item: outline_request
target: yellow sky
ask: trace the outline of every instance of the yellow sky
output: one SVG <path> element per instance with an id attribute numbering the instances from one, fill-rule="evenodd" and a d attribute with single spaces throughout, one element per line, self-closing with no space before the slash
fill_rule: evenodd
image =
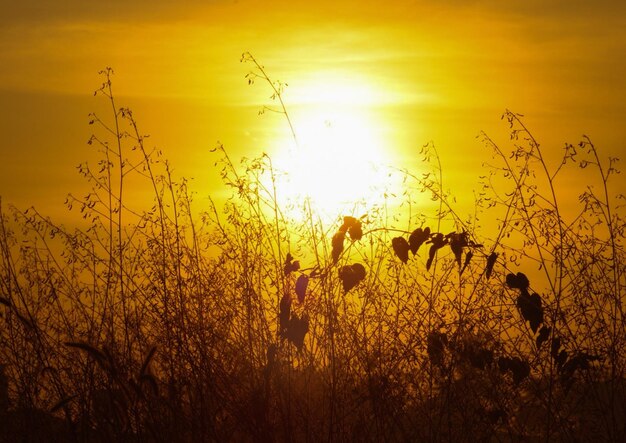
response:
<path id="1" fill-rule="evenodd" d="M 549 150 L 558 153 L 566 141 L 577 142 L 582 133 L 588 134 L 607 155 L 624 156 L 626 149 L 626 8 L 621 1 L 391 1 L 387 2 L 205 1 L 172 2 L 134 1 L 85 2 L 80 0 L 0 2 L 0 196 L 22 207 L 34 204 L 53 214 L 62 214 L 65 194 L 81 184 L 74 167 L 88 156 L 87 112 L 100 109 L 91 92 L 99 86 L 98 69 L 111 65 L 115 70 L 114 84 L 122 103 L 133 107 L 142 128 L 172 161 L 179 175 L 194 176 L 199 193 L 210 194 L 215 179 L 209 150 L 219 139 L 237 155 L 253 156 L 273 149 L 272 142 L 285 134 L 285 124 L 278 116 L 257 116 L 258 107 L 268 103 L 269 91 L 261 85 L 247 86 L 244 77 L 251 67 L 239 62 L 241 52 L 251 51 L 276 78 L 289 83 L 284 98 L 296 117 L 316 108 L 322 122 L 331 118 L 338 105 L 368 113 L 379 125 L 374 130 L 393 160 L 410 167 L 415 150 L 432 139 L 440 150 L 446 171 L 463 190 L 474 183 L 482 162 L 490 156 L 474 137 L 483 129 L 505 144 L 507 127 L 498 119 L 505 107 L 526 115 L 526 122 Z"/>

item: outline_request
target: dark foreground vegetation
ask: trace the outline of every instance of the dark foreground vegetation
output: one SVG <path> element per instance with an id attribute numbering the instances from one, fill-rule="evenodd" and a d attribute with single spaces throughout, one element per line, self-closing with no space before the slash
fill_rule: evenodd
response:
<path id="1" fill-rule="evenodd" d="M 503 114 L 511 129 L 511 149 L 503 149 L 483 134 L 485 144 L 494 154 L 484 170 L 473 216 L 465 217 L 455 213 L 433 145 L 423 147 L 421 154 L 432 173 L 415 175 L 405 170 L 406 202 L 401 208 L 374 207 L 365 214 L 341 214 L 333 225 L 325 226 L 303 201 L 301 218 L 291 220 L 276 202 L 275 173 L 268 157 L 234 163 L 221 146 L 215 153 L 223 181 L 233 192 L 226 202 L 195 209 L 185 179 L 175 180 L 159 152 L 149 149 L 131 111 L 116 105 L 107 69 L 99 94 L 112 105 L 110 117 L 91 116 L 96 133 L 89 142 L 100 154 L 100 163 L 78 167 L 92 189 L 86 196 L 68 196 L 67 206 L 84 220 L 84 226 L 70 231 L 35 211 L 2 208 L 0 227 L 0 441 L 175 442 L 234 441 L 386 441 L 445 442 L 626 441 L 624 222 L 619 200 L 609 192 L 616 159 L 602 160 L 589 138 L 564 148 L 562 162 L 551 169 L 539 145 L 515 113 Z M 581 167 L 596 173 L 597 187 L 584 189 L 575 206 L 559 204 L 558 180 L 564 173 Z M 145 184 L 153 191 L 146 209 L 132 202 L 127 195 Z M 481 230 L 482 220 L 495 220 L 487 233 Z M 255 78 L 270 80 L 255 64 Z M 420 213 L 424 201 L 430 202 L 428 213 Z"/>

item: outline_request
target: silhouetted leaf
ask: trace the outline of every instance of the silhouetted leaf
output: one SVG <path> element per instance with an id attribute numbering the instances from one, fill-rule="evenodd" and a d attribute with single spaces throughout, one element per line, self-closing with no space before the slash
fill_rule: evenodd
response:
<path id="1" fill-rule="evenodd" d="M 508 274 L 506 278 L 506 283 L 510 288 L 515 289 L 519 289 L 524 292 L 528 293 L 527 292 L 529 285 L 529 281 L 525 274 L 518 272 L 516 275 L 511 273 Z"/>
<path id="2" fill-rule="evenodd" d="M 530 295 L 524 290 L 517 300 L 517 305 L 521 312 L 522 316 L 525 320 L 530 322 L 530 326 L 534 333 L 536 333 L 539 326 L 543 321 L 543 312 L 541 298 L 537 293 Z"/>
<path id="3" fill-rule="evenodd" d="M 472 251 L 471 250 L 466 253 L 465 258 L 462 269 L 460 270 L 461 275 L 469 264 L 473 255 Z"/>
<path id="4" fill-rule="evenodd" d="M 354 263 L 356 264 L 343 266 L 339 271 L 339 277 L 342 281 L 344 292 L 347 292 L 355 286 L 362 280 L 365 278 L 366 274 L 365 268 L 359 263 Z"/>
<path id="5" fill-rule="evenodd" d="M 300 318 L 295 315 L 291 318 L 289 322 L 287 334 L 287 338 L 300 350 L 302 349 L 303 345 L 304 338 L 309 328 L 309 317 L 305 314 Z"/>
<path id="6" fill-rule="evenodd" d="M 448 242 L 451 249 L 455 257 L 455 259 L 459 268 L 461 267 L 461 261 L 463 249 L 464 247 L 468 246 L 468 242 L 467 233 L 463 232 L 459 233 L 454 232 L 447 235 Z"/>
<path id="7" fill-rule="evenodd" d="M 439 249 L 446 245 L 446 241 L 442 233 L 437 233 L 431 238 L 430 242 L 432 244 L 429 250 L 429 257 L 427 261 L 426 266 L 427 270 L 429 270 L 431 266 L 437 251 Z"/>
<path id="8" fill-rule="evenodd" d="M 414 256 L 417 252 L 420 246 L 428 240 L 430 235 L 430 228 L 426 227 L 425 229 L 419 228 L 415 229 L 409 236 L 409 248 L 411 252 L 412 252 Z"/>
<path id="9" fill-rule="evenodd" d="M 287 254 L 284 266 L 284 276 L 288 275 L 292 272 L 299 270 L 300 266 L 299 261 L 292 261 L 293 259 L 292 255 L 288 252 Z"/>
<path id="10" fill-rule="evenodd" d="M 306 275 L 302 274 L 298 278 L 295 285 L 295 290 L 299 303 L 301 303 L 304 301 L 306 294 L 306 290 L 308 285 L 309 279 Z"/>
<path id="11" fill-rule="evenodd" d="M 533 308 L 529 316 L 528 321 L 530 322 L 530 326 L 534 333 L 536 333 L 538 328 L 543 322 L 543 316 L 542 301 L 540 295 L 534 292 L 529 298 L 530 303 Z"/>
<path id="12" fill-rule="evenodd" d="M 345 215 L 343 219 L 343 223 L 339 228 L 339 232 L 347 232 L 351 225 L 357 221 L 357 219 L 348 215 Z"/>
<path id="13" fill-rule="evenodd" d="M 514 358 L 512 367 L 511 365 L 511 370 L 513 374 L 513 380 L 516 384 L 522 381 L 522 380 L 530 375 L 530 367 L 528 363 L 518 358 Z"/>
<path id="14" fill-rule="evenodd" d="M 551 330 L 552 329 L 544 325 L 541 329 L 540 328 L 539 334 L 536 339 L 536 345 L 538 349 L 541 347 L 544 342 L 548 340 Z"/>
<path id="15" fill-rule="evenodd" d="M 408 257 L 409 247 L 409 243 L 402 237 L 396 237 L 392 239 L 392 247 L 396 256 L 404 263 L 407 263 L 409 256 Z"/>
<path id="16" fill-rule="evenodd" d="M 432 364 L 442 367 L 444 362 L 444 353 L 445 347 L 448 343 L 448 339 L 446 334 L 441 332 L 433 331 L 428 334 L 427 340 L 427 352 L 430 360 Z"/>
<path id="17" fill-rule="evenodd" d="M 333 262 L 336 264 L 344 248 L 343 244 L 345 236 L 345 232 L 339 231 L 332 238 L 332 254 Z"/>
<path id="18" fill-rule="evenodd" d="M 361 222 L 357 219 L 353 217 L 349 216 L 345 216 L 343 225 L 339 229 L 340 232 L 348 232 L 351 239 L 356 241 L 361 239 L 363 234 Z"/>
<path id="19" fill-rule="evenodd" d="M 349 216 L 344 216 L 343 219 L 343 223 L 340 227 L 338 231 L 346 233 L 349 229 L 352 226 L 357 223 L 358 223 L 358 221 L 355 217 Z"/>
<path id="20" fill-rule="evenodd" d="M 488 256 L 485 271 L 486 278 L 489 279 L 491 275 L 498 256 L 497 252 L 493 252 Z"/>
<path id="21" fill-rule="evenodd" d="M 351 227 L 350 228 L 348 232 L 352 240 L 353 240 L 357 241 L 361 239 L 363 235 L 361 223 L 359 221 L 358 224 Z"/>

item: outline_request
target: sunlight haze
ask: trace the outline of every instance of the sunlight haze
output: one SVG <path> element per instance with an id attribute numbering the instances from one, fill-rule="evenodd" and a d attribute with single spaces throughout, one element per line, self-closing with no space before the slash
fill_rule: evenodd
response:
<path id="1" fill-rule="evenodd" d="M 275 106 L 266 84 L 247 85 L 244 78 L 251 66 L 240 63 L 240 54 L 249 50 L 275 79 L 287 84 L 283 99 L 306 146 L 322 142 L 349 155 L 356 145 L 375 155 L 368 160 L 397 167 L 419 168 L 418 148 L 432 140 L 440 151 L 448 185 L 471 207 L 471 197 L 462 192 L 474 188 L 480 167 L 490 154 L 475 137 L 482 129 L 502 143 L 507 143 L 507 127 L 499 118 L 506 108 L 525 115 L 527 125 L 557 159 L 565 142 L 576 143 L 583 133 L 590 135 L 607 156 L 623 154 L 626 131 L 623 121 L 626 99 L 624 6 L 616 2 L 517 2 L 476 1 L 472 2 L 320 2 L 312 3 L 244 1 L 188 2 L 179 7 L 163 2 L 53 3 L 33 0 L 19 3 L 2 1 L 0 40 L 0 82 L 2 146 L 0 153 L 0 194 L 5 202 L 24 208 L 32 204 L 62 217 L 64 194 L 84 186 L 74 167 L 91 155 L 85 143 L 90 134 L 86 115 L 103 107 L 91 94 L 101 84 L 97 72 L 107 65 L 115 68 L 114 85 L 119 105 L 132 107 L 142 129 L 170 160 L 178 176 L 193 177 L 200 201 L 220 188 L 208 151 L 219 141 L 237 158 L 279 153 L 283 149 L 274 142 L 291 138 L 282 116 L 257 113 L 265 106 Z M 312 128 L 325 122 L 331 125 L 316 131 L 321 139 L 311 140 Z"/>
<path id="2" fill-rule="evenodd" d="M 622 158 L 626 157 L 626 0 L 386 0 L 192 0 L 181 2 L 154 0 L 0 0 L 0 441 L 146 442 L 626 442 L 626 183 Z"/>

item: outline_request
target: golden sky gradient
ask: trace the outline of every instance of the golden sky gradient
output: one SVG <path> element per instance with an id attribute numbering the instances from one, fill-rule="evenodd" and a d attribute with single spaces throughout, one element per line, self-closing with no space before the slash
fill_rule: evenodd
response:
<path id="1" fill-rule="evenodd" d="M 506 146 L 508 128 L 499 118 L 506 107 L 527 116 L 525 121 L 549 152 L 559 155 L 565 142 L 576 142 L 587 133 L 605 155 L 623 157 L 626 152 L 626 3 L 611 1 L 391 1 L 387 2 L 353 1 L 190 1 L 184 2 L 132 1 L 86 2 L 81 0 L 0 2 L 0 193 L 4 202 L 24 208 L 32 204 L 53 215 L 63 214 L 64 195 L 82 185 L 74 166 L 89 157 L 87 113 L 105 108 L 92 94 L 102 81 L 96 73 L 106 65 L 115 68 L 114 84 L 120 104 L 132 107 L 143 131 L 151 134 L 151 143 L 161 147 L 179 175 L 195 177 L 193 188 L 203 197 L 214 189 L 216 176 L 209 151 L 219 139 L 236 157 L 278 151 L 277 141 L 289 136 L 282 118 L 272 115 L 257 116 L 258 109 L 269 102 L 270 91 L 263 85 L 247 86 L 244 76 L 252 66 L 240 63 L 241 52 L 250 51 L 274 77 L 289 84 L 284 97 L 296 124 L 296 131 L 306 132 L 306 125 L 342 120 L 336 115 L 367 115 L 367 131 L 360 134 L 376 141 L 376 148 L 399 166 L 419 167 L 415 152 L 431 139 L 439 149 L 451 188 L 466 189 L 473 186 L 489 153 L 475 137 L 482 129 Z"/>

